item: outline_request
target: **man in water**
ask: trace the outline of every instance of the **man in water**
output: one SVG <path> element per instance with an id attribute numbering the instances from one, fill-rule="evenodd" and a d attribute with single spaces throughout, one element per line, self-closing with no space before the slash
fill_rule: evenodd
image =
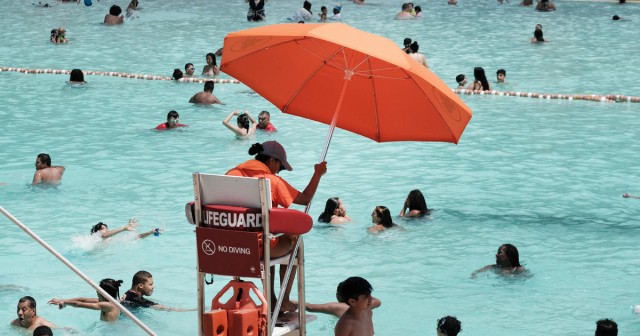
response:
<path id="1" fill-rule="evenodd" d="M 500 70 L 497 70 L 496 75 L 497 83 L 501 83 L 505 84 L 507 82 L 505 81 L 506 75 L 506 70 L 502 69 L 498 69 Z"/>
<path id="2" fill-rule="evenodd" d="M 60 183 L 63 174 L 65 170 L 65 166 L 51 166 L 51 159 L 49 155 L 45 153 L 39 153 L 35 161 L 36 171 L 33 177 L 32 185 L 37 185 L 41 184 L 46 185 L 56 185 Z"/>
<path id="3" fill-rule="evenodd" d="M 404 3 L 400 12 L 396 14 L 395 19 L 402 20 L 411 19 L 415 19 L 415 16 L 411 14 L 413 9 L 411 4 L 409 3 Z"/>
<path id="4" fill-rule="evenodd" d="M 267 132 L 272 132 L 276 131 L 276 129 L 272 123 L 270 121 L 270 113 L 267 111 L 261 111 L 258 116 L 258 120 L 257 129 L 263 130 Z"/>
<path id="5" fill-rule="evenodd" d="M 30 296 L 25 296 L 18 300 L 17 311 L 17 318 L 11 322 L 11 325 L 27 329 L 28 331 L 32 331 L 36 328 L 40 326 L 47 326 L 51 328 L 57 328 L 54 324 L 37 315 L 36 312 L 36 302 L 34 298 Z"/>
<path id="6" fill-rule="evenodd" d="M 215 104 L 224 104 L 216 97 L 212 94 L 214 89 L 214 81 L 206 81 L 204 85 L 204 90 L 195 94 L 189 101 L 189 103 L 208 105 Z"/>
<path id="7" fill-rule="evenodd" d="M 159 310 L 184 312 L 187 311 L 195 311 L 195 309 L 174 308 L 162 305 L 147 299 L 143 296 L 152 296 L 154 289 L 154 284 L 152 275 L 146 271 L 142 270 L 135 273 L 132 280 L 132 288 L 126 292 L 124 296 L 124 304 L 131 308 L 148 307 Z"/>

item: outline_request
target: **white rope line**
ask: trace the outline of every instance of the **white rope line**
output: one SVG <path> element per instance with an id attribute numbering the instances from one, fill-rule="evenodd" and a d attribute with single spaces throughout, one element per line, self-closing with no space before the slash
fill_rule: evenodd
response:
<path id="1" fill-rule="evenodd" d="M 152 80 L 173 80 L 172 77 L 152 75 L 135 74 L 118 72 L 109 72 L 99 71 L 83 70 L 84 75 L 110 76 L 115 77 L 139 79 Z M 18 72 L 32 74 L 69 74 L 72 70 L 48 69 L 34 69 L 11 67 L 4 67 L 0 67 L 0 72 Z M 207 81 L 212 81 L 215 83 L 231 83 L 238 84 L 240 81 L 233 79 L 206 78 L 196 77 L 191 77 L 187 78 L 182 78 L 177 81 L 182 82 L 203 83 Z"/>
<path id="2" fill-rule="evenodd" d="M 579 100 L 594 101 L 614 103 L 615 102 L 621 102 L 640 103 L 640 97 L 636 96 L 630 96 L 610 94 L 608 95 L 586 94 L 556 94 L 542 93 L 520 92 L 499 91 L 491 90 L 489 91 L 457 89 L 453 89 L 453 92 L 457 94 L 476 95 L 486 95 L 505 96 L 522 97 L 540 99 L 552 99 L 575 100 Z"/>

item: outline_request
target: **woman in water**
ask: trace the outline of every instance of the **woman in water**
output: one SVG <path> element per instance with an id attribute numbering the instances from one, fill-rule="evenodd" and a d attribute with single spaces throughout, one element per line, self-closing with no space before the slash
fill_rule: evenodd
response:
<path id="1" fill-rule="evenodd" d="M 245 0 L 249 5 L 249 9 L 247 15 L 247 20 L 256 22 L 265 20 L 266 16 L 264 6 L 267 0 Z"/>
<path id="2" fill-rule="evenodd" d="M 215 54 L 211 53 L 207 53 L 209 54 L 206 54 L 206 59 L 207 65 L 204 66 L 202 73 L 202 75 L 207 76 L 218 76 L 219 74 L 219 70 L 217 65 L 216 58 Z"/>
<path id="3" fill-rule="evenodd" d="M 402 209 L 399 215 L 401 217 L 418 217 L 430 214 L 431 210 L 427 208 L 426 202 L 424 197 L 420 190 L 416 189 L 409 192 Z M 405 211 L 410 210 L 407 212 Z"/>
<path id="4" fill-rule="evenodd" d="M 68 82 L 66 83 L 73 84 L 85 84 L 86 82 L 84 79 L 84 75 L 81 69 L 73 69 L 70 73 L 70 77 Z"/>
<path id="5" fill-rule="evenodd" d="M 83 297 L 67 299 L 52 299 L 47 303 L 51 304 L 58 305 L 59 309 L 63 309 L 65 306 L 69 306 L 95 310 L 100 310 L 100 321 L 113 322 L 118 321 L 120 314 L 120 308 L 108 300 L 101 294 L 97 292 L 97 298 L 87 298 Z M 99 285 L 107 293 L 116 300 L 119 300 L 119 288 L 123 282 L 122 280 L 116 280 L 107 278 L 102 280 Z"/>
<path id="6" fill-rule="evenodd" d="M 347 216 L 345 207 L 342 201 L 337 197 L 330 197 L 326 202 L 324 212 L 319 215 L 318 221 L 333 224 L 341 224 L 346 223 L 352 220 Z"/>
<path id="7" fill-rule="evenodd" d="M 383 206 L 377 206 L 372 213 L 372 222 L 374 225 L 367 230 L 372 233 L 377 233 L 398 226 L 392 222 L 392 217 L 391 219 L 390 211 L 387 207 Z"/>
<path id="8" fill-rule="evenodd" d="M 491 90 L 489 83 L 486 78 L 486 76 L 483 68 L 481 67 L 475 67 L 474 70 L 474 78 L 475 78 L 474 82 L 470 84 L 467 88 L 467 90 L 482 91 L 487 91 Z"/>
<path id="9" fill-rule="evenodd" d="M 499 247 L 498 251 L 495 256 L 496 258 L 496 263 L 494 264 L 488 265 L 477 270 L 472 273 L 471 277 L 474 278 L 478 275 L 477 274 L 485 271 L 492 270 L 497 273 L 505 275 L 510 274 L 520 274 L 527 271 L 520 263 L 519 260 L 519 254 L 518 250 L 514 245 L 510 244 L 504 244 Z"/>
<path id="10" fill-rule="evenodd" d="M 251 135 L 255 134 L 257 125 L 256 121 L 246 112 L 241 112 L 236 110 L 232 112 L 224 119 L 223 124 L 229 129 L 235 133 L 237 137 L 247 137 Z M 237 116 L 237 126 L 235 126 L 230 123 L 230 120 L 233 116 Z"/>
<path id="11" fill-rule="evenodd" d="M 533 35 L 535 36 L 530 40 L 531 43 L 535 43 L 548 42 L 544 39 L 543 35 L 542 26 L 541 24 L 536 24 L 535 30 Z"/>

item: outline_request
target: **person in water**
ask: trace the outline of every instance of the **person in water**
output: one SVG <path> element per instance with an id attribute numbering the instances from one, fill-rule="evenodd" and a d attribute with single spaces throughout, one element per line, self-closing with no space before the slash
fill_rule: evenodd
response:
<path id="1" fill-rule="evenodd" d="M 32 185 L 56 185 L 60 183 L 63 174 L 65 170 L 65 166 L 51 166 L 51 159 L 49 155 L 45 153 L 41 153 L 37 156 L 35 164 L 36 170 L 33 177 Z"/>
<path id="2" fill-rule="evenodd" d="M 510 244 L 502 244 L 499 248 L 496 254 L 496 264 L 488 265 L 477 270 L 472 273 L 471 277 L 476 277 L 479 273 L 487 271 L 492 270 L 501 274 L 519 274 L 525 272 L 526 270 L 520 263 L 519 258 L 519 254 L 518 250 L 514 245 Z"/>
<path id="3" fill-rule="evenodd" d="M 56 325 L 48 321 L 37 314 L 36 307 L 36 301 L 33 297 L 29 296 L 25 296 L 19 299 L 16 312 L 17 312 L 17 318 L 11 322 L 12 326 L 23 328 L 29 331 L 33 331 L 35 329 L 40 326 L 47 326 L 55 329 Z"/>
<path id="4" fill-rule="evenodd" d="M 97 298 L 89 298 L 83 297 L 64 299 L 53 298 L 48 302 L 49 304 L 58 305 L 59 309 L 63 309 L 67 306 L 96 310 L 100 310 L 100 321 L 113 322 L 117 321 L 120 315 L 120 308 L 115 304 L 106 299 L 103 295 L 98 292 L 97 294 Z M 99 286 L 115 300 L 119 300 L 119 289 L 123 281 L 108 278 L 101 280 Z"/>
<path id="5" fill-rule="evenodd" d="M 323 212 L 318 216 L 318 221 L 333 224 L 343 224 L 351 221 L 351 219 L 347 216 L 345 207 L 343 202 L 337 197 L 330 197 L 326 202 L 325 208 Z"/>
<path id="6" fill-rule="evenodd" d="M 84 80 L 84 75 L 81 69 L 72 69 L 70 73 L 70 77 L 68 82 L 66 83 L 73 84 L 84 84 L 88 83 Z"/>
<path id="7" fill-rule="evenodd" d="M 461 330 L 461 323 L 456 317 L 450 316 L 446 316 L 441 318 L 437 321 L 437 336 L 457 336 Z"/>
<path id="8" fill-rule="evenodd" d="M 372 216 L 372 222 L 374 225 L 368 229 L 369 232 L 374 233 L 378 233 L 394 227 L 398 227 L 398 225 L 394 224 L 391 217 L 390 210 L 385 206 L 377 206 L 372 213 L 371 218 Z"/>
<path id="9" fill-rule="evenodd" d="M 256 133 L 257 122 L 249 115 L 247 111 L 243 112 L 237 110 L 230 113 L 223 121 L 223 125 L 225 126 L 233 132 L 234 132 L 237 137 L 248 137 Z M 236 121 L 237 127 L 229 122 L 233 116 L 237 116 Z"/>
<path id="10" fill-rule="evenodd" d="M 93 235 L 98 233 L 101 238 L 106 239 L 125 231 L 135 231 L 138 224 L 137 219 L 133 218 L 129 220 L 128 224 L 122 227 L 113 230 L 109 230 L 107 224 L 100 222 L 96 224 L 91 228 L 90 233 Z M 137 239 L 142 239 L 152 234 L 156 236 L 162 232 L 162 229 L 158 228 L 155 228 L 151 230 L 137 235 Z"/>
<path id="11" fill-rule="evenodd" d="M 373 315 L 372 306 L 372 298 L 371 293 L 373 289 L 371 285 L 366 279 L 359 277 L 350 277 L 338 285 L 336 292 L 337 301 L 348 305 L 348 308 L 340 317 L 334 329 L 335 336 L 362 335 L 370 336 L 374 335 L 374 328 L 372 319 Z"/>
<path id="12" fill-rule="evenodd" d="M 124 17 L 121 15 L 122 11 L 121 7 L 120 7 L 116 5 L 112 5 L 110 8 L 109 12 L 104 18 L 104 24 L 107 25 L 115 25 L 124 23 Z"/>
<path id="13" fill-rule="evenodd" d="M 426 202 L 424 197 L 420 190 L 415 189 L 410 192 L 405 200 L 404 204 L 401 211 L 399 215 L 401 217 L 418 217 L 430 214 L 431 210 L 427 208 Z"/>
<path id="14" fill-rule="evenodd" d="M 247 14 L 247 20 L 257 22 L 265 20 L 266 18 L 264 7 L 265 3 L 269 0 L 244 0 L 249 3 L 249 8 Z"/>
<path id="15" fill-rule="evenodd" d="M 167 114 L 167 121 L 156 126 L 155 129 L 157 130 L 161 130 L 172 129 L 182 127 L 190 127 L 187 125 L 179 123 L 179 114 L 174 109 Z"/>
<path id="16" fill-rule="evenodd" d="M 262 130 L 266 132 L 273 132 L 277 131 L 275 127 L 270 121 L 270 113 L 267 111 L 261 111 L 258 116 L 258 120 L 257 129 Z"/>
<path id="17" fill-rule="evenodd" d="M 214 82 L 210 80 L 205 82 L 203 91 L 197 93 L 189 99 L 189 103 L 199 104 L 206 105 L 216 104 L 220 104 L 225 105 L 213 94 L 214 86 Z"/>

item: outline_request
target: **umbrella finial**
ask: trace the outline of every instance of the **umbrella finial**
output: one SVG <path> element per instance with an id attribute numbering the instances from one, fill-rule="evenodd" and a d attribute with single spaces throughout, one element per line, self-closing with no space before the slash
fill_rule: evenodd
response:
<path id="1" fill-rule="evenodd" d="M 353 76 L 354 72 L 353 70 L 346 69 L 345 71 L 345 75 L 344 79 L 347 80 L 351 80 L 352 74 Z"/>

